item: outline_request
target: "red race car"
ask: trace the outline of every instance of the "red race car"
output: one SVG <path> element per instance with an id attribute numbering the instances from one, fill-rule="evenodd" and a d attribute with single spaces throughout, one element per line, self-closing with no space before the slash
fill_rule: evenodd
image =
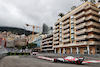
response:
<path id="1" fill-rule="evenodd" d="M 78 64 L 82 64 L 83 60 L 85 59 L 82 57 L 77 58 L 72 56 L 66 56 L 68 57 L 60 58 L 55 58 L 51 61 L 54 62 L 62 62 L 73 63 Z"/>

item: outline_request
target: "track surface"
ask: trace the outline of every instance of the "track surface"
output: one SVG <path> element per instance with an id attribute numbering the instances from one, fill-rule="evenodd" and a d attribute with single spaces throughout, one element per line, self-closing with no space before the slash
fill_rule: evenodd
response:
<path id="1" fill-rule="evenodd" d="M 88 64 L 78 65 L 74 64 L 60 63 L 53 63 L 49 61 L 45 60 L 39 59 L 35 56 L 7 56 L 3 58 L 0 60 L 0 67 L 100 67 L 100 63 L 98 63 L 92 64 L 94 63 Z"/>

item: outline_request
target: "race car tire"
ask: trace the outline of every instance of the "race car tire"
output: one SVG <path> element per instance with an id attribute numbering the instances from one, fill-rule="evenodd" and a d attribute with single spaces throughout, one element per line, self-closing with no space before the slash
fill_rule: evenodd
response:
<path id="1" fill-rule="evenodd" d="M 54 59 L 54 62 L 57 62 L 57 59 Z"/>
<path id="2" fill-rule="evenodd" d="M 80 61 L 78 61 L 79 66 L 81 64 L 83 63 Z"/>

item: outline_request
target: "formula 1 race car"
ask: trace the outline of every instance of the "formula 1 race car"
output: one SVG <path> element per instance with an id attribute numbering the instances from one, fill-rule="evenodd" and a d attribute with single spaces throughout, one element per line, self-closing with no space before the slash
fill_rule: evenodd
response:
<path id="1" fill-rule="evenodd" d="M 37 55 L 39 53 L 37 52 L 32 52 L 31 55 Z"/>
<path id="2" fill-rule="evenodd" d="M 55 58 L 51 61 L 54 62 L 60 62 L 73 63 L 78 64 L 82 64 L 82 63 L 84 59 L 85 58 L 81 57 L 77 58 L 72 56 L 66 56 L 68 57 L 59 58 Z"/>

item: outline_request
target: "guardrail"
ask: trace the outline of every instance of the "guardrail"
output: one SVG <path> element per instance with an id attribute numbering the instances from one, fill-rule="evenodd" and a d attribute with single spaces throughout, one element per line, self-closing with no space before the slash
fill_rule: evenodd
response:
<path id="1" fill-rule="evenodd" d="M 0 59 L 1 59 L 6 56 L 7 56 L 7 53 L 2 53 L 4 54 L 0 54 Z"/>

